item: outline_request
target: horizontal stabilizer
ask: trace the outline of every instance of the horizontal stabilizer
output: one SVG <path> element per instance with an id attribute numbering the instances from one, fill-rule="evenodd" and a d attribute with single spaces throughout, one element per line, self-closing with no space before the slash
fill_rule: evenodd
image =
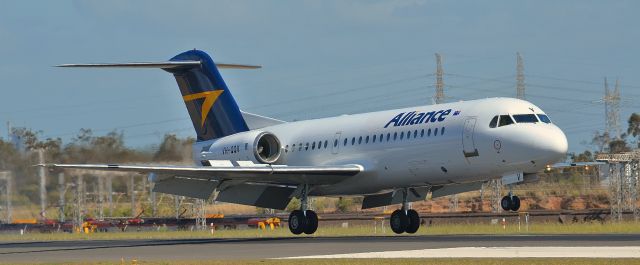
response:
<path id="1" fill-rule="evenodd" d="M 189 68 L 198 66 L 202 65 L 200 61 L 167 61 L 163 62 L 143 62 L 121 63 L 100 63 L 78 64 L 66 64 L 56 65 L 56 67 L 71 67 L 94 68 L 155 68 L 166 69 Z M 219 68 L 232 69 L 257 69 L 262 67 L 260 66 L 253 65 L 235 64 L 227 64 L 221 63 L 215 65 Z"/>

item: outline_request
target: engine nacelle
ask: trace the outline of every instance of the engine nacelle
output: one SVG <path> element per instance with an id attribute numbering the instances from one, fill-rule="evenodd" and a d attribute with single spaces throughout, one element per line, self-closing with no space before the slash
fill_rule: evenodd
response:
<path id="1" fill-rule="evenodd" d="M 279 140 L 273 133 L 262 131 L 250 131 L 234 134 L 214 141 L 207 149 L 206 145 L 202 150 L 200 158 L 205 165 L 210 160 L 250 161 L 261 164 L 269 164 L 280 163 L 282 150 L 282 146 Z"/>

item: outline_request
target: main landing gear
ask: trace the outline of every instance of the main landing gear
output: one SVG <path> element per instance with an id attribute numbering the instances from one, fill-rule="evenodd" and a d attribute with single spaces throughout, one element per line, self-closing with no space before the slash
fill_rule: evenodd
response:
<path id="1" fill-rule="evenodd" d="M 301 209 L 292 211 L 289 216 L 288 223 L 289 228 L 292 233 L 297 235 L 303 233 L 307 234 L 311 234 L 315 233 L 318 227 L 318 218 L 317 214 L 313 211 L 308 209 L 308 192 L 309 186 L 305 184 L 303 187 L 301 194 Z"/>
<path id="2" fill-rule="evenodd" d="M 507 196 L 504 196 L 501 201 L 501 206 L 504 211 L 518 211 L 520 208 L 520 200 L 518 196 L 515 195 L 514 196 L 510 186 L 510 190 Z"/>
<path id="3" fill-rule="evenodd" d="M 412 234 L 418 231 L 420 224 L 420 218 L 417 212 L 412 209 L 408 209 L 408 202 L 407 198 L 408 194 L 408 189 L 403 189 L 403 199 L 402 208 L 394 211 L 391 215 L 390 220 L 390 225 L 393 232 L 397 234 L 401 234 L 405 232 Z"/>

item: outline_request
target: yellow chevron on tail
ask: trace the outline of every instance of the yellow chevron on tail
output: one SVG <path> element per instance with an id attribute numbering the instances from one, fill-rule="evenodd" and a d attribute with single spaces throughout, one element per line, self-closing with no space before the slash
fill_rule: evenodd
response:
<path id="1" fill-rule="evenodd" d="M 203 98 L 205 99 L 201 109 L 201 127 L 204 128 L 204 123 L 211 109 L 220 95 L 225 91 L 223 90 L 215 90 L 213 91 L 207 91 L 199 93 L 188 95 L 183 96 L 184 101 L 187 102 Z"/>

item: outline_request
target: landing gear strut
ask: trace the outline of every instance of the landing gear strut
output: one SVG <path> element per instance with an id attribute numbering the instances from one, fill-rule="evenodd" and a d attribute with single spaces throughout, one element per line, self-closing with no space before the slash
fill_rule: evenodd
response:
<path id="1" fill-rule="evenodd" d="M 311 234 L 315 233 L 318 227 L 318 218 L 317 214 L 313 211 L 308 209 L 308 194 L 309 186 L 306 184 L 304 184 L 301 194 L 301 209 L 292 211 L 289 217 L 288 224 L 289 228 L 292 233 L 297 235 L 303 233 L 307 234 Z"/>
<path id="2" fill-rule="evenodd" d="M 504 196 L 501 201 L 501 206 L 504 211 L 518 211 L 520 207 L 520 200 L 518 196 L 515 195 L 514 196 L 510 186 L 510 190 L 507 196 Z"/>
<path id="3" fill-rule="evenodd" d="M 408 209 L 408 188 L 403 189 L 403 201 L 401 209 L 394 211 L 391 215 L 390 220 L 390 224 L 391 228 L 394 233 L 399 234 L 406 232 L 411 234 L 416 233 L 420 226 L 420 218 L 417 212 L 412 209 Z"/>

